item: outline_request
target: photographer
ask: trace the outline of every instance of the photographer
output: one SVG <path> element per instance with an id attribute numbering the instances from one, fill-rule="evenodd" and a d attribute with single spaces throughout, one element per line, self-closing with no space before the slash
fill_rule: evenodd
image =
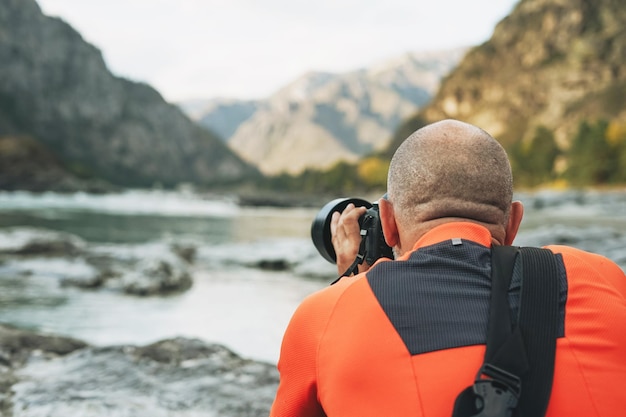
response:
<path id="1" fill-rule="evenodd" d="M 486 131 L 456 120 L 445 120 L 419 129 L 401 144 L 393 157 L 388 173 L 388 196 L 379 201 L 380 221 L 387 245 L 393 248 L 395 260 L 382 258 L 372 265 L 360 264 L 358 275 L 344 277 L 333 285 L 307 297 L 294 314 L 284 336 L 279 363 L 280 383 L 270 416 L 274 417 L 334 416 L 345 417 L 451 417 L 458 394 L 473 383 L 484 358 L 490 305 L 492 246 L 512 245 L 524 212 L 520 202 L 512 202 L 513 190 L 511 170 L 505 150 Z M 553 385 L 546 416 L 622 416 L 626 406 L 626 277 L 620 267 L 602 256 L 563 246 L 548 246 L 555 256 L 559 274 L 557 338 Z M 355 260 L 361 243 L 359 220 L 367 209 L 349 204 L 341 213 L 332 214 L 331 231 L 339 275 Z M 521 273 L 514 273 L 507 295 L 513 317 L 519 304 Z"/>

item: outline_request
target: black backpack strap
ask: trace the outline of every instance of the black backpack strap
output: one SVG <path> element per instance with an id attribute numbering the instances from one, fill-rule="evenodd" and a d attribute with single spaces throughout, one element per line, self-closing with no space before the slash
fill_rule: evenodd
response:
<path id="1" fill-rule="evenodd" d="M 556 342 L 558 335 L 560 289 L 558 266 L 555 256 L 550 250 L 530 247 L 521 248 L 523 276 L 521 302 L 518 326 L 521 330 L 530 366 L 527 374 L 522 377 L 522 383 L 525 391 L 519 406 L 520 415 L 525 417 L 544 416 L 546 412 L 551 392 L 553 379 L 556 347 Z"/>
<path id="2" fill-rule="evenodd" d="M 543 416 L 547 408 L 552 384 L 558 320 L 559 283 L 557 265 L 554 255 L 548 250 L 533 248 L 518 248 L 507 246 L 492 247 L 492 284 L 487 342 L 484 362 L 477 374 L 474 385 L 463 391 L 457 398 L 454 406 L 453 417 L 519 416 L 530 417 Z M 518 320 L 511 320 L 507 293 L 510 284 L 516 257 L 520 254 L 523 277 Z M 518 323 L 513 328 L 512 323 Z"/>

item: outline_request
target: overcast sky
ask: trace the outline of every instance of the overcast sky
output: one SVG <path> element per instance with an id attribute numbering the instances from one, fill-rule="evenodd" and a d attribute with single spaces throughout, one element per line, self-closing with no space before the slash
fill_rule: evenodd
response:
<path id="1" fill-rule="evenodd" d="M 247 99 L 265 97 L 306 72 L 314 70 L 336 72 L 349 71 L 412 51 L 425 51 L 480 44 L 490 37 L 496 24 L 512 10 L 518 0 L 37 0 L 45 14 L 61 17 L 81 33 L 85 39 L 101 49 L 110 70 L 116 75 L 151 84 L 170 101 L 200 98 L 226 97 Z"/>

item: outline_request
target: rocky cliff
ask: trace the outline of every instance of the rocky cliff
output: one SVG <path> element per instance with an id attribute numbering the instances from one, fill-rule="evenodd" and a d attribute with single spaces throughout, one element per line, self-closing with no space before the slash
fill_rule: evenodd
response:
<path id="1" fill-rule="evenodd" d="M 440 80 L 461 58 L 466 49 L 460 48 L 455 50 L 421 53 L 410 53 L 368 68 L 341 74 L 313 72 L 304 75 L 278 91 L 267 99 L 252 103 L 214 102 L 204 113 L 195 115 L 197 120 L 214 130 L 223 132 L 231 149 L 269 175 L 283 172 L 298 173 L 307 168 L 327 168 L 339 161 L 354 161 L 366 154 L 386 147 L 394 130 L 400 122 L 428 102 L 438 87 Z M 222 126 L 230 119 L 237 125 Z"/>
<path id="2" fill-rule="evenodd" d="M 623 0 L 521 0 L 511 14 L 498 24 L 490 40 L 472 49 L 444 82 L 434 100 L 407 125 L 418 128 L 422 120 L 433 121 L 445 118 L 461 119 L 481 126 L 507 145 L 530 138 L 538 126 L 543 126 L 554 132 L 556 143 L 566 149 L 581 120 L 624 119 L 626 115 L 626 11 Z"/>
<path id="3" fill-rule="evenodd" d="M 60 19 L 44 16 L 34 0 L 3 0 L 0 4 L 0 137 L 25 138 L 42 143 L 63 168 L 83 176 L 102 178 L 119 185 L 146 186 L 158 183 L 168 186 L 183 182 L 207 185 L 240 180 L 257 172 L 232 152 L 214 135 L 196 125 L 175 106 L 168 103 L 150 86 L 117 77 L 109 72 L 98 49 L 83 40 L 81 35 Z"/>

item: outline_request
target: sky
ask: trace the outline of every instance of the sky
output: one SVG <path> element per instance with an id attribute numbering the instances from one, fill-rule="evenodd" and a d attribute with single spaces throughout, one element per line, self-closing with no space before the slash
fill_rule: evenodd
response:
<path id="1" fill-rule="evenodd" d="M 195 99 L 227 98 L 246 99 L 263 99 L 308 71 L 347 72 L 391 59 L 408 52 L 429 51 L 476 45 L 488 40 L 498 22 L 511 12 L 518 0 L 90 0 L 36 0 L 45 14 L 60 17 L 80 32 L 83 38 L 101 50 L 108 67 L 115 75 L 150 84 L 171 102 Z"/>

